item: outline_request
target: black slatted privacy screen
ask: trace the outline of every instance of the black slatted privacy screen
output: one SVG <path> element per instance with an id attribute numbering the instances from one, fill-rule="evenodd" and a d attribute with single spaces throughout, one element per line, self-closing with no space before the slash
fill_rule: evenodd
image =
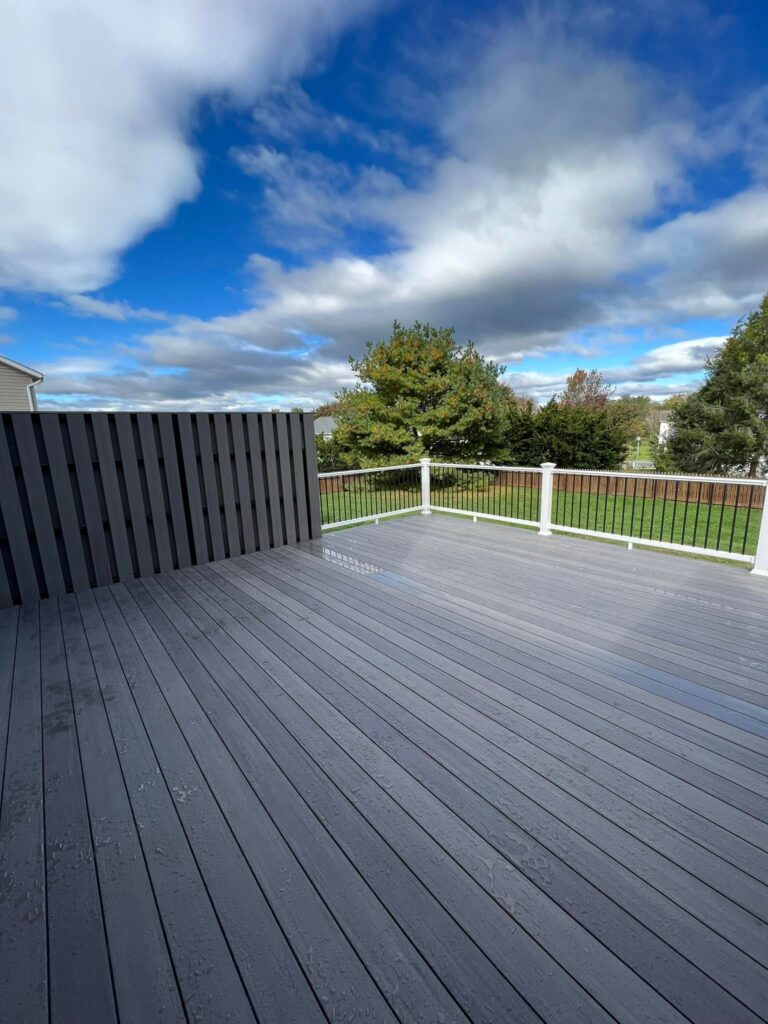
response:
<path id="1" fill-rule="evenodd" d="M 312 415 L 295 413 L 160 413 L 45 412 L 0 414 L 0 608 L 314 538 L 321 535 L 320 506 Z"/>

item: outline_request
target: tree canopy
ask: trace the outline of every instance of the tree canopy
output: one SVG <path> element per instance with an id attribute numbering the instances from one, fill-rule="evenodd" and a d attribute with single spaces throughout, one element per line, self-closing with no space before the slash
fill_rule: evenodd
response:
<path id="1" fill-rule="evenodd" d="M 360 382 L 355 388 L 338 394 L 336 438 L 340 445 L 365 464 L 413 460 L 427 456 L 440 460 L 468 461 L 500 458 L 504 455 L 514 394 L 498 380 L 506 368 L 484 358 L 470 342 L 464 347 L 456 342 L 453 328 L 437 328 L 417 322 L 410 328 L 395 322 L 389 340 L 368 344 L 364 356 L 349 361 Z"/>
<path id="2" fill-rule="evenodd" d="M 677 404 L 671 411 L 671 433 L 662 456 L 666 456 L 671 467 L 683 472 L 723 475 L 742 473 L 755 477 L 768 459 L 768 294 L 756 310 L 738 322 L 722 348 L 707 362 L 705 382 L 699 390 Z"/>
<path id="3" fill-rule="evenodd" d="M 532 417 L 533 437 L 531 444 L 534 465 L 544 461 L 553 461 L 561 468 L 606 470 L 619 468 L 625 457 L 628 441 L 627 428 L 616 420 L 607 408 L 572 405 L 566 405 L 553 399 Z"/>
<path id="4" fill-rule="evenodd" d="M 575 372 L 567 378 L 565 390 L 558 397 L 559 404 L 566 407 L 572 407 L 598 409 L 605 407 L 614 390 L 611 386 L 606 384 L 600 371 L 594 369 L 587 371 L 578 368 Z"/>

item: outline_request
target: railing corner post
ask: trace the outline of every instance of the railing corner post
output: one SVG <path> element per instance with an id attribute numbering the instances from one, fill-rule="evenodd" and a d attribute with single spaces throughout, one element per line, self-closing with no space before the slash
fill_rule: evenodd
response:
<path id="1" fill-rule="evenodd" d="M 431 459 L 428 457 L 420 459 L 421 467 L 421 481 L 422 501 L 421 514 L 426 515 L 431 514 L 431 482 L 430 471 Z"/>
<path id="2" fill-rule="evenodd" d="M 544 536 L 551 536 L 552 514 L 553 482 L 553 471 L 556 464 L 551 462 L 545 462 L 540 464 L 542 469 L 541 490 L 540 514 L 539 529 L 539 535 Z"/>
<path id="3" fill-rule="evenodd" d="M 763 506 L 754 563 L 751 573 L 760 576 L 768 577 L 768 486 L 763 494 Z"/>

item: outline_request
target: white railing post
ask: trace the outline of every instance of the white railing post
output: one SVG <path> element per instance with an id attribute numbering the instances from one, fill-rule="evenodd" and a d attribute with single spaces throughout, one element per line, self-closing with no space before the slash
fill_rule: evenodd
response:
<path id="1" fill-rule="evenodd" d="M 754 564 L 751 572 L 756 575 L 768 577 L 768 488 L 766 488 L 763 498 L 763 507 Z"/>
<path id="2" fill-rule="evenodd" d="M 427 457 L 420 460 L 421 466 L 421 480 L 422 502 L 421 515 L 431 514 L 431 507 L 430 469 L 431 459 Z"/>
<path id="3" fill-rule="evenodd" d="M 540 465 L 542 470 L 541 485 L 540 520 L 539 535 L 546 536 L 551 536 L 551 530 L 553 486 L 553 470 L 556 464 L 551 462 L 545 462 Z"/>

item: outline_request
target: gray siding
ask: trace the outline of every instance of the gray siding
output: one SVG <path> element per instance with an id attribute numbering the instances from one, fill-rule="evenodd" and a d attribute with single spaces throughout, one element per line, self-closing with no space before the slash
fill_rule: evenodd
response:
<path id="1" fill-rule="evenodd" d="M 31 380 L 28 375 L 5 364 L 0 363 L 0 411 L 30 411 L 31 407 L 30 402 L 30 393 L 28 386 Z M 31 394 L 34 395 L 34 387 Z"/>
<path id="2" fill-rule="evenodd" d="M 321 530 L 315 446 L 311 415 L 239 413 L 17 413 L 0 415 L 0 607 L 66 594 L 319 537 Z"/>

